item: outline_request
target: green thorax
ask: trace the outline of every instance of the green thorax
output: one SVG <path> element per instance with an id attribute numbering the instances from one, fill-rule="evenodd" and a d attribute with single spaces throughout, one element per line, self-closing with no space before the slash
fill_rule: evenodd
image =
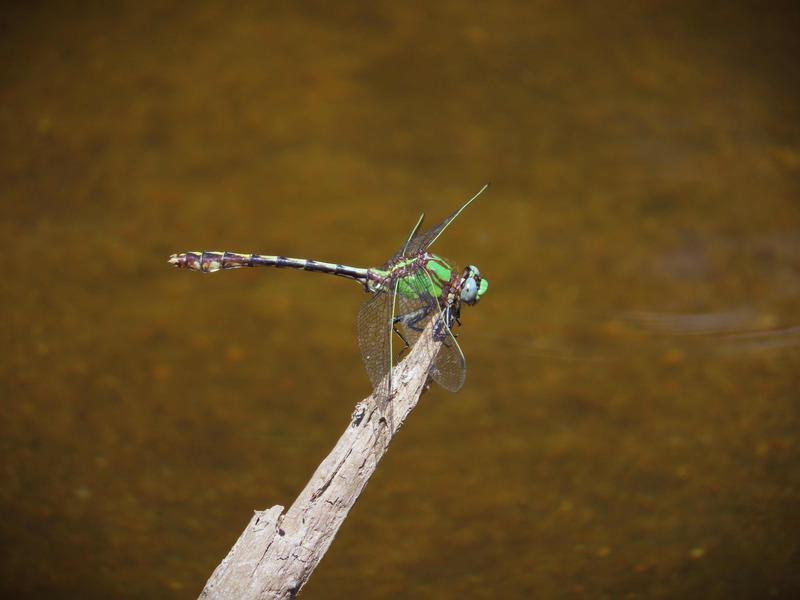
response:
<path id="1" fill-rule="evenodd" d="M 398 294 L 403 297 L 414 298 L 424 294 L 429 294 L 436 298 L 442 298 L 445 287 L 449 288 L 458 294 L 469 304 L 476 304 L 488 289 L 488 282 L 485 278 L 481 278 L 476 267 L 472 266 L 465 270 L 463 278 L 460 273 L 454 273 L 454 267 L 441 257 L 430 252 L 417 257 L 404 258 L 395 263 L 387 270 L 371 270 L 372 275 L 378 275 L 383 281 L 376 287 L 381 288 L 397 281 Z M 461 285 L 468 285 L 463 291 Z"/>
<path id="2" fill-rule="evenodd" d="M 373 270 L 373 273 L 381 275 L 390 281 L 398 280 L 398 295 L 411 298 L 427 292 L 438 299 L 442 294 L 444 286 L 450 282 L 453 275 L 453 269 L 447 261 L 437 255 L 427 253 L 421 257 L 405 258 L 392 265 L 390 269 L 385 271 Z M 420 271 L 424 269 L 429 277 L 419 277 Z"/>

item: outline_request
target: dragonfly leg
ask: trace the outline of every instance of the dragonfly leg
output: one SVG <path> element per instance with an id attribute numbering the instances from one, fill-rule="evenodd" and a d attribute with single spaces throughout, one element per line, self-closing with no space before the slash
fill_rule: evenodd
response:
<path id="1" fill-rule="evenodd" d="M 423 331 L 415 325 L 420 319 L 415 317 L 415 313 L 420 311 L 414 311 L 416 312 L 406 315 L 399 315 L 394 318 L 393 329 L 396 334 L 400 337 L 404 344 L 404 346 L 398 355 L 401 356 L 410 349 L 410 344 L 407 338 L 403 334 L 397 325 L 401 323 L 410 329 L 416 331 Z"/>
<path id="2" fill-rule="evenodd" d="M 456 332 L 452 326 L 451 322 L 450 329 L 451 333 L 455 339 L 456 338 L 460 335 Z M 456 323 L 459 327 L 461 326 L 461 322 L 458 316 L 455 316 L 452 320 L 452 322 Z"/>
<path id="3" fill-rule="evenodd" d="M 410 343 L 400 330 L 397 325 L 401 324 L 410 330 L 417 332 L 422 332 L 423 330 L 419 325 L 431 312 L 431 307 L 424 306 L 412 312 L 394 317 L 393 324 L 393 331 L 400 337 L 404 344 L 403 348 L 399 354 L 401 356 L 410 349 Z"/>
<path id="4" fill-rule="evenodd" d="M 397 320 L 395 320 L 395 325 L 393 325 L 393 331 L 400 337 L 403 342 L 405 347 L 404 349 L 410 348 L 410 344 L 406 338 L 397 326 L 396 327 Z"/>
<path id="5" fill-rule="evenodd" d="M 431 311 L 430 307 L 424 306 L 410 313 L 396 316 L 394 319 L 395 324 L 401 323 L 407 328 L 417 332 L 422 332 L 423 328 L 419 327 L 419 323 L 425 319 L 429 315 Z"/>
<path id="6" fill-rule="evenodd" d="M 400 337 L 404 344 L 404 347 L 400 351 L 398 356 L 402 357 L 410 348 L 410 344 L 406 338 L 399 329 L 395 326 L 393 326 L 394 333 L 395 333 Z"/>

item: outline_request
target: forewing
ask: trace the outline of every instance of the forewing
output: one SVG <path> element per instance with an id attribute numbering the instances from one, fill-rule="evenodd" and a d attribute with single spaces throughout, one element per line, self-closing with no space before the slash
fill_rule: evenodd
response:
<path id="1" fill-rule="evenodd" d="M 439 224 L 429 229 L 418 233 L 406 244 L 404 253 L 401 256 L 412 256 L 417 254 L 422 251 L 426 250 L 444 230 L 458 215 L 462 209 L 459 209 L 450 215 Z"/>
<path id="2" fill-rule="evenodd" d="M 422 213 L 403 245 L 382 267 L 384 270 L 388 270 L 396 260 L 407 255 L 407 250 L 412 241 L 419 233 L 419 231 L 424 220 L 424 213 Z"/>
<path id="3" fill-rule="evenodd" d="M 457 392 L 463 387 L 466 377 L 466 363 L 462 352 L 456 340 L 451 331 L 442 320 L 440 325 L 443 329 L 444 338 L 431 374 L 434 380 L 441 386 L 451 392 Z"/>
<path id="4" fill-rule="evenodd" d="M 458 217 L 462 211 L 488 188 L 489 184 L 487 183 L 472 197 L 468 200 L 460 207 L 436 226 L 425 231 L 415 233 L 406 245 L 403 256 L 412 256 L 428 249 L 444 231 L 456 217 Z"/>

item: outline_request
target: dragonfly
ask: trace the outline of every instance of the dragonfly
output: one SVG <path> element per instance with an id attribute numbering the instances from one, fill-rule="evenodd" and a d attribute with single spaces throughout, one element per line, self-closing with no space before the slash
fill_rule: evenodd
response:
<path id="1" fill-rule="evenodd" d="M 378 398 L 386 400 L 393 394 L 392 368 L 395 361 L 393 333 L 404 343 L 400 355 L 415 343 L 428 323 L 433 320 L 433 337 L 441 343 L 429 375 L 438 385 L 455 393 L 463 387 L 466 376 L 466 362 L 453 330 L 460 322 L 462 305 L 473 306 L 485 295 L 489 285 L 476 266 L 470 264 L 462 270 L 439 255 L 430 252 L 430 248 L 458 216 L 489 187 L 488 182 L 473 196 L 437 225 L 422 231 L 424 212 L 419 218 L 401 248 L 379 268 L 361 268 L 314 260 L 272 255 L 248 254 L 224 251 L 195 251 L 172 254 L 167 262 L 178 268 L 206 273 L 246 267 L 265 267 L 286 268 L 332 275 L 352 280 L 360 284 L 370 296 L 360 307 L 357 317 L 357 331 L 359 347 L 368 376 Z"/>

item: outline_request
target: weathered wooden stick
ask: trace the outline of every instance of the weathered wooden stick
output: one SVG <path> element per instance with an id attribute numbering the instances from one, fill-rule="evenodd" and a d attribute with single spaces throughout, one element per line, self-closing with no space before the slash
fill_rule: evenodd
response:
<path id="1" fill-rule="evenodd" d="M 285 515 L 283 506 L 276 505 L 266 511 L 256 511 L 246 528 L 225 558 L 213 572 L 201 594 L 201 599 L 285 599 L 294 598 L 316 568 L 395 435 L 427 386 L 428 376 L 441 342 L 432 339 L 430 323 L 408 356 L 392 372 L 393 395 L 389 401 L 379 402 L 373 395 L 357 404 L 347 428 L 331 452 L 319 466 L 309 482 Z"/>

